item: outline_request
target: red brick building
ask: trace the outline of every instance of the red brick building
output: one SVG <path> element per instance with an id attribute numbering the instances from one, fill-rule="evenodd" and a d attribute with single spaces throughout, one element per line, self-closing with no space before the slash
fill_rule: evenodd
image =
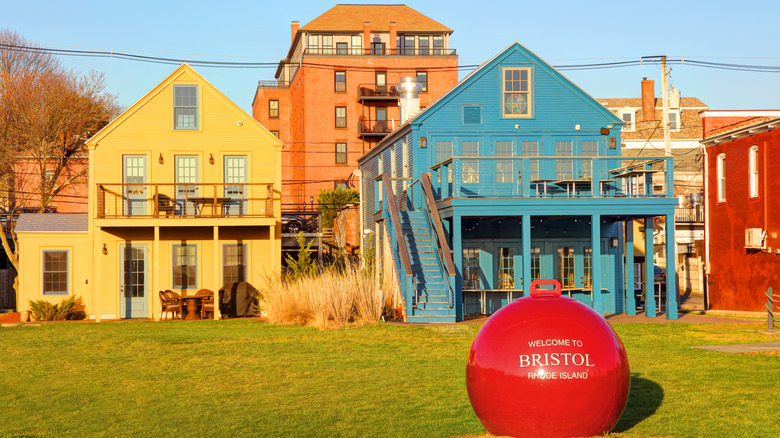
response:
<path id="1" fill-rule="evenodd" d="M 358 188 L 356 175 L 357 159 L 400 124 L 399 95 L 397 87 L 401 77 L 414 76 L 423 84 L 420 103 L 424 108 L 458 82 L 458 60 L 454 50 L 449 47 L 451 29 L 404 5 L 337 5 L 302 27 L 296 22 L 292 22 L 291 33 L 292 41 L 286 58 L 279 62 L 274 81 L 260 81 L 253 103 L 253 117 L 275 134 L 285 143 L 282 160 L 283 209 L 298 210 L 315 202 L 320 191 L 337 187 Z"/>
<path id="2" fill-rule="evenodd" d="M 780 173 L 780 111 L 709 111 L 704 113 L 703 122 L 705 138 L 701 141 L 705 149 L 705 212 L 705 251 L 708 270 L 707 280 L 709 308 L 718 310 L 765 311 L 766 291 L 769 286 L 777 292 L 780 288 L 780 218 L 774 212 L 780 203 L 780 180 L 774 177 Z"/>
<path id="3" fill-rule="evenodd" d="M 51 159 L 46 161 L 39 158 L 30 158 L 20 157 L 14 160 L 14 177 L 13 181 L 14 189 L 13 193 L 14 199 L 13 206 L 24 208 L 40 208 L 42 188 L 45 184 L 50 184 L 55 189 L 49 188 L 48 192 L 54 191 L 57 187 L 64 185 L 48 204 L 48 207 L 53 208 L 58 212 L 78 213 L 87 211 L 88 177 L 87 173 L 88 165 L 88 159 L 84 156 L 69 158 L 66 165 L 61 169 L 57 170 L 62 164 L 59 160 Z M 49 181 L 57 173 L 57 181 Z M 42 173 L 41 168 L 44 163 L 45 168 Z"/>

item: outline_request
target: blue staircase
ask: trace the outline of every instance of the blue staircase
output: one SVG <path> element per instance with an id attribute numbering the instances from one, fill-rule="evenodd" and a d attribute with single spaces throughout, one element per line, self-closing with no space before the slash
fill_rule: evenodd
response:
<path id="1" fill-rule="evenodd" d="M 404 211 L 399 213 L 402 231 L 409 253 L 412 270 L 412 287 L 406 297 L 407 317 L 409 322 L 455 322 L 456 318 L 454 304 L 450 302 L 451 298 L 441 262 L 439 257 L 436 253 L 437 249 L 428 220 L 423 211 Z"/>

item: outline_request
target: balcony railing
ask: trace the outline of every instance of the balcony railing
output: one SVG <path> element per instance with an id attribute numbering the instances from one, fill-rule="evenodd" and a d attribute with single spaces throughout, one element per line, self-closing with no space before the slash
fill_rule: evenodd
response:
<path id="1" fill-rule="evenodd" d="M 241 217 L 265 218 L 274 217 L 273 203 L 274 199 L 273 185 L 266 183 L 249 184 L 245 183 L 226 183 L 208 184 L 204 183 L 182 184 L 151 184 L 147 183 L 129 184 L 117 184 L 97 184 L 97 218 L 199 218 L 208 217 L 212 218 Z"/>
<path id="2" fill-rule="evenodd" d="M 394 85 L 387 85 L 381 86 L 374 83 L 363 83 L 358 85 L 358 98 L 360 101 L 367 100 L 387 100 L 396 101 L 400 98 L 400 94 Z"/>
<path id="3" fill-rule="evenodd" d="M 345 56 L 452 56 L 456 55 L 456 50 L 452 49 L 439 47 L 421 48 L 399 48 L 393 49 L 385 47 L 357 48 L 324 47 L 308 48 L 304 50 L 304 55 Z"/>
<path id="4" fill-rule="evenodd" d="M 671 197 L 673 192 L 671 158 L 654 158 L 644 159 L 616 157 L 538 157 L 454 157 L 445 159 L 431 167 L 433 185 L 438 199 L 492 197 L 567 197 L 571 198 L 608 197 Z"/>
<path id="5" fill-rule="evenodd" d="M 290 86 L 290 81 L 272 80 L 258 80 L 258 87 L 271 88 L 286 88 Z"/>
<path id="6" fill-rule="evenodd" d="M 358 125 L 360 135 L 365 136 L 385 136 L 393 131 L 394 124 L 395 124 L 393 120 L 373 120 L 365 118 L 361 116 Z"/>
<path id="7" fill-rule="evenodd" d="M 702 205 L 698 205 L 693 207 L 679 207 L 675 208 L 675 223 L 704 223 L 704 213 Z"/>

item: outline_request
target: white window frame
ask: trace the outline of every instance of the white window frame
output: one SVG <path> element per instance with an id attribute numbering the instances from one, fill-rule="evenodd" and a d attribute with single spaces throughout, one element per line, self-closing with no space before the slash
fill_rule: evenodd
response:
<path id="1" fill-rule="evenodd" d="M 755 198 L 759 196 L 759 183 L 758 154 L 758 145 L 753 145 L 749 151 L 749 194 L 751 198 Z"/>
<path id="2" fill-rule="evenodd" d="M 670 131 L 675 132 L 677 132 L 681 130 L 681 118 L 680 111 L 678 110 L 670 110 L 669 113 L 670 118 L 669 119 L 669 127 Z M 676 116 L 676 127 L 672 127 L 671 117 L 672 115 Z"/>
<path id="3" fill-rule="evenodd" d="M 717 156 L 717 170 L 716 168 L 717 176 L 717 192 L 718 202 L 726 202 L 726 185 L 725 164 L 726 156 L 723 152 Z"/>
<path id="4" fill-rule="evenodd" d="M 42 295 L 69 295 L 70 279 L 70 251 L 66 249 L 43 249 L 41 257 L 41 281 L 42 279 L 41 291 Z M 65 257 L 65 267 L 64 271 L 60 270 L 46 270 L 46 253 L 64 253 Z M 65 276 L 65 280 L 64 282 L 65 290 L 47 290 L 46 281 L 46 273 L 59 274 L 64 272 Z"/>
<path id="5" fill-rule="evenodd" d="M 199 88 L 197 84 L 173 84 L 173 118 L 174 130 L 199 130 Z M 177 99 L 179 90 L 185 90 L 186 89 L 194 89 L 195 94 L 194 99 L 195 100 L 194 105 L 186 104 Z M 194 117 L 191 124 L 185 121 L 185 119 L 179 120 L 179 111 L 194 110 Z"/>
<path id="6" fill-rule="evenodd" d="M 620 111 L 620 118 L 625 122 L 623 126 L 622 131 L 627 132 L 635 132 L 635 111 Z M 630 122 L 626 121 L 624 117 L 626 115 L 630 115 Z"/>

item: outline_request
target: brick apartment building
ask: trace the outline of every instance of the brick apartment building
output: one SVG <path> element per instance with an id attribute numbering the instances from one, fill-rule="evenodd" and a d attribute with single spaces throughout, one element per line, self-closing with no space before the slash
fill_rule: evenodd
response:
<path id="1" fill-rule="evenodd" d="M 313 208 L 320 190 L 340 187 L 359 188 L 356 174 L 357 160 L 400 124 L 399 94 L 396 87 L 402 77 L 414 76 L 423 85 L 419 103 L 424 108 L 458 82 L 458 57 L 449 44 L 451 29 L 404 5 L 337 5 L 303 26 L 294 21 L 291 27 L 291 44 L 286 58 L 280 61 L 273 81 L 260 81 L 253 102 L 253 117 L 285 143 L 282 159 L 282 194 L 283 210 L 299 210 Z"/>

